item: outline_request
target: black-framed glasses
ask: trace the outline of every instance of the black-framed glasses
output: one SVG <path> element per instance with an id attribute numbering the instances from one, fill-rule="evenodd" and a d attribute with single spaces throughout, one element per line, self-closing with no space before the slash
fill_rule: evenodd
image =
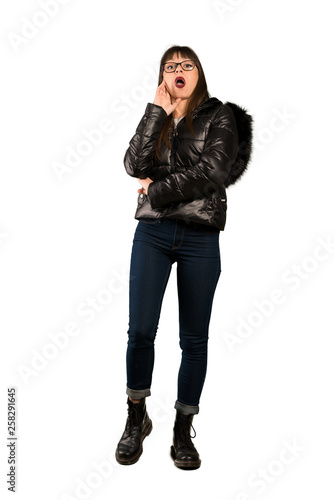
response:
<path id="1" fill-rule="evenodd" d="M 162 71 L 169 73 L 175 72 L 176 69 L 179 64 L 182 68 L 182 69 L 186 71 L 190 71 L 194 69 L 197 65 L 196 65 L 195 61 L 191 60 L 187 60 L 180 62 L 176 63 L 172 63 L 170 62 L 162 64 Z"/>

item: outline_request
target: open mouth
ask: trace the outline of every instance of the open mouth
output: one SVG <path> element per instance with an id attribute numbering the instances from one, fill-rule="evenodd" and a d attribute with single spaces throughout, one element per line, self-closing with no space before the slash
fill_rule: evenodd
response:
<path id="1" fill-rule="evenodd" d="M 186 84 L 185 79 L 182 77 L 178 76 L 175 80 L 175 86 L 178 88 L 183 88 Z"/>

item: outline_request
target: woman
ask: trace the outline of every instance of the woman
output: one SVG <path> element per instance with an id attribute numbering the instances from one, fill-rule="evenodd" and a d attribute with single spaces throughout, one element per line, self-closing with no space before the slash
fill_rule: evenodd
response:
<path id="1" fill-rule="evenodd" d="M 154 103 L 149 103 L 125 154 L 124 163 L 126 171 L 130 176 L 137 178 L 140 185 L 135 217 L 138 221 L 133 241 L 130 270 L 129 315 L 128 343 L 126 357 L 127 376 L 128 414 L 125 429 L 116 449 L 116 460 L 123 465 L 134 464 L 142 454 L 142 441 L 152 431 L 152 423 L 146 410 L 146 397 L 150 395 L 154 358 L 154 342 L 158 326 L 163 297 L 173 263 L 177 261 L 177 282 L 179 306 L 180 343 L 182 357 L 178 378 L 178 393 L 175 405 L 176 412 L 171 453 L 175 465 L 182 469 L 197 469 L 202 462 L 190 436 L 193 416 L 199 412 L 199 402 L 206 374 L 208 334 L 213 298 L 221 271 L 219 235 L 225 226 L 227 205 L 225 188 L 240 178 L 250 160 L 252 145 L 252 117 L 240 107 L 231 103 L 225 104 L 209 95 L 203 69 L 195 52 L 188 47 L 172 46 L 162 55 L 159 81 Z"/>

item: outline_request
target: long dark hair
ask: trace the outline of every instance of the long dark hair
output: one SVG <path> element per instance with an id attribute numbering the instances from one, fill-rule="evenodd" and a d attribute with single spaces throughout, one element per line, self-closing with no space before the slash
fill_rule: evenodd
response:
<path id="1" fill-rule="evenodd" d="M 193 110 L 210 97 L 203 69 L 197 54 L 188 46 L 180 46 L 174 45 L 165 51 L 161 58 L 158 85 L 162 84 L 163 78 L 163 64 L 172 58 L 175 53 L 180 57 L 193 60 L 197 64 L 198 72 L 198 81 L 196 86 L 188 101 L 185 119 L 186 124 L 193 135 L 194 131 L 192 121 Z M 155 154 L 156 158 L 161 159 L 161 143 L 164 142 L 169 149 L 171 149 L 169 138 L 169 131 L 171 127 L 173 118 L 172 112 L 167 118 L 157 143 Z"/>

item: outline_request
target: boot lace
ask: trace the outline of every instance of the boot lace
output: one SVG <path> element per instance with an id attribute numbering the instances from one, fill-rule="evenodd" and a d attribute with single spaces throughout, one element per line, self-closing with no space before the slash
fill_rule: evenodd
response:
<path id="1" fill-rule="evenodd" d="M 134 427 L 138 426 L 138 414 L 137 410 L 138 408 L 137 403 L 136 405 L 130 406 L 128 406 L 128 416 L 126 424 L 126 428 L 129 433 Z"/>
<path id="2" fill-rule="evenodd" d="M 194 449 L 194 445 L 191 440 L 192 439 L 196 437 L 196 432 L 191 422 L 191 428 L 192 428 L 194 432 L 194 436 L 191 436 L 190 431 L 189 425 L 189 421 L 186 419 L 184 419 L 181 426 L 180 427 L 181 435 L 184 442 L 189 448 Z"/>

